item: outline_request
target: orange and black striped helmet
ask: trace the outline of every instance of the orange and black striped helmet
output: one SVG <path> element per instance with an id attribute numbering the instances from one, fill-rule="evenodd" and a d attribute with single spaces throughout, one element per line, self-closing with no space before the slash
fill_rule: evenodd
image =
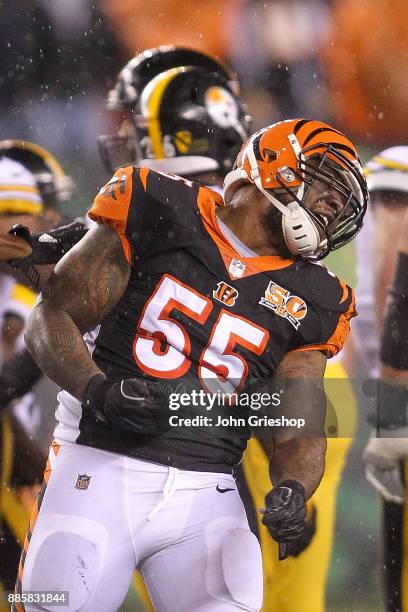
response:
<path id="1" fill-rule="evenodd" d="M 243 145 L 235 163 L 234 170 L 227 175 L 224 183 L 225 199 L 227 205 L 235 190 L 244 182 L 252 182 L 282 214 L 283 232 L 285 237 L 289 236 L 291 244 L 286 243 L 293 254 L 322 258 L 332 250 L 339 248 L 351 240 L 362 226 L 368 198 L 366 181 L 361 163 L 353 143 L 338 130 L 323 122 L 305 119 L 292 119 L 277 123 L 262 129 L 251 136 Z M 329 224 L 326 219 L 305 208 L 305 195 L 313 181 L 319 181 L 328 185 L 340 194 L 345 205 Z M 301 216 L 304 223 L 296 236 L 292 235 L 296 224 L 290 229 L 288 225 L 291 217 L 299 222 L 300 216 L 296 217 L 296 210 Z M 300 239 L 304 237 L 302 232 L 309 231 L 306 241 Z M 291 196 L 289 205 L 287 193 Z"/>

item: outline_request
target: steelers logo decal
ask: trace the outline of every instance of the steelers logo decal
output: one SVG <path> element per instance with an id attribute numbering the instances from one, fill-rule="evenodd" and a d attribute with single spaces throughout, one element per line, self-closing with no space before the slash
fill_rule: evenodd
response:
<path id="1" fill-rule="evenodd" d="M 221 127 L 226 128 L 230 126 L 236 122 L 238 118 L 238 111 L 236 103 L 233 97 L 229 91 L 219 86 L 213 86 L 208 89 L 205 94 L 205 104 L 208 112 L 214 123 Z"/>

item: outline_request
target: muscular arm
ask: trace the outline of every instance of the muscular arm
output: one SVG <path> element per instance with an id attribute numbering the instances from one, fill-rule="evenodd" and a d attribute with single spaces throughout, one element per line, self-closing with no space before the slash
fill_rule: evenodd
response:
<path id="1" fill-rule="evenodd" d="M 277 437 L 266 439 L 265 434 L 261 442 L 262 446 L 270 458 L 270 477 L 274 487 L 287 480 L 297 480 L 303 485 L 308 499 L 318 487 L 324 472 L 325 463 L 326 441 L 324 430 L 324 423 L 326 408 L 326 402 L 323 386 L 323 378 L 326 361 L 324 354 L 318 351 L 290 352 L 281 361 L 275 373 L 275 379 L 282 390 L 279 412 L 287 418 L 305 419 L 305 426 L 302 430 L 289 429 L 283 430 Z"/>
<path id="2" fill-rule="evenodd" d="M 110 311 L 120 299 L 127 285 L 130 274 L 130 269 L 124 255 L 119 236 L 107 226 L 100 225 L 92 229 L 57 265 L 29 318 L 26 339 L 27 346 L 42 371 L 63 388 L 82 401 L 88 381 L 96 374 L 101 373 L 89 354 L 82 336 L 87 331 L 94 328 Z"/>

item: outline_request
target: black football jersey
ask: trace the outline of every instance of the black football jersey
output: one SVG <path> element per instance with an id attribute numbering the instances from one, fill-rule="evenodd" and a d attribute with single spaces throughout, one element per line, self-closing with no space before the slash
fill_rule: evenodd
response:
<path id="1" fill-rule="evenodd" d="M 302 258 L 285 259 L 278 256 L 241 257 L 220 231 L 215 210 L 224 204 L 221 196 L 210 189 L 171 175 L 131 166 L 118 170 L 108 184 L 99 192 L 89 213 L 90 219 L 110 225 L 120 236 L 126 257 L 131 265 L 131 276 L 126 290 L 119 302 L 101 324 L 93 353 L 95 361 L 110 380 L 142 376 L 175 386 L 181 381 L 183 389 L 204 389 L 210 393 L 222 388 L 229 393 L 244 390 L 249 381 L 271 378 L 282 357 L 289 351 L 321 350 L 330 357 L 340 351 L 349 330 L 349 320 L 355 313 L 353 290 L 324 267 Z M 186 469 L 226 471 L 239 462 L 246 444 L 247 431 L 236 435 L 211 435 L 205 427 L 172 427 L 159 436 L 137 436 L 97 424 L 82 413 L 78 442 Z"/>

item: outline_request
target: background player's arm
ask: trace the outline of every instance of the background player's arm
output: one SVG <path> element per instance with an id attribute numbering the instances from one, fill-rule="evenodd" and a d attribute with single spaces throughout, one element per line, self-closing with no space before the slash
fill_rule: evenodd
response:
<path id="1" fill-rule="evenodd" d="M 400 246 L 408 251 L 408 245 L 406 239 L 407 224 L 405 221 L 405 229 L 401 224 L 401 219 L 407 204 L 407 199 L 402 203 L 397 200 L 388 198 L 384 201 L 377 201 L 374 210 L 375 226 L 374 245 L 375 243 L 374 256 L 374 291 L 376 324 L 378 333 L 382 330 L 383 321 L 387 296 L 390 289 L 390 282 L 394 275 L 398 254 L 398 249 L 396 249 L 396 242 L 402 242 Z"/>
<path id="2" fill-rule="evenodd" d="M 42 290 L 50 277 L 56 263 L 76 244 L 85 236 L 88 230 L 84 223 L 77 220 L 69 224 L 49 230 L 46 234 L 46 241 L 43 234 L 31 235 L 27 227 L 21 226 L 14 226 L 9 233 L 0 236 L 0 271 L 10 275 L 37 290 Z"/>
<path id="3" fill-rule="evenodd" d="M 305 419 L 305 427 L 301 429 L 283 429 L 280 434 L 268 440 L 265 435 L 261 442 L 270 459 L 270 477 L 274 487 L 287 480 L 295 480 L 301 483 L 308 499 L 318 487 L 324 472 L 326 445 L 326 438 L 324 432 L 324 424 L 326 409 L 326 400 L 323 387 L 323 378 L 326 362 L 326 356 L 321 351 L 312 351 L 298 352 L 294 351 L 286 354 L 280 363 L 275 373 L 275 378 L 279 383 L 279 388 L 284 391 L 281 395 L 280 413 L 288 418 Z"/>
<path id="4" fill-rule="evenodd" d="M 124 254 L 119 235 L 107 226 L 99 225 L 89 232 L 57 265 L 29 318 L 26 343 L 42 371 L 63 388 L 79 399 L 83 399 L 89 380 L 101 372 L 90 356 L 82 336 L 87 331 L 94 328 L 110 311 L 120 299 L 127 285 L 130 273 L 130 268 Z"/>
<path id="5" fill-rule="evenodd" d="M 375 417 L 377 428 L 376 435 L 371 438 L 363 454 L 366 476 L 370 483 L 389 501 L 404 503 L 405 489 L 401 474 L 400 462 L 408 457 L 408 425 L 406 408 L 408 397 L 408 290 L 408 212 L 403 220 L 396 270 L 388 301 L 385 310 L 381 342 L 381 366 Z"/>

